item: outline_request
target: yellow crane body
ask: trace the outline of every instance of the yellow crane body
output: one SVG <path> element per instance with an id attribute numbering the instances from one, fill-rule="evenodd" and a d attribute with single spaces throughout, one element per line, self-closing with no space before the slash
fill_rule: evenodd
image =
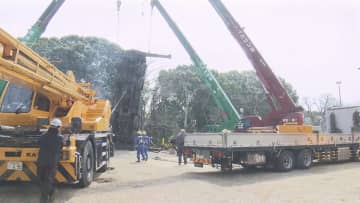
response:
<path id="1" fill-rule="evenodd" d="M 65 74 L 45 59 L 0 28 L 0 180 L 11 180 L 32 181 L 36 175 L 36 161 L 38 150 L 37 141 L 42 131 L 46 130 L 51 119 L 56 117 L 62 120 L 65 144 L 59 169 L 56 175 L 56 181 L 61 182 L 80 183 L 83 187 L 91 183 L 93 173 L 99 170 L 104 170 L 113 152 L 112 134 L 110 128 L 111 104 L 109 100 L 96 98 L 96 91 L 90 88 L 91 84 L 76 82 L 74 74 L 70 71 Z"/>

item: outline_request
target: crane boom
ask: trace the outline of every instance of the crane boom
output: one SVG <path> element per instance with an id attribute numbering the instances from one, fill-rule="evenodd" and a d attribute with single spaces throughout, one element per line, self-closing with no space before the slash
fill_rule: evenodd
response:
<path id="1" fill-rule="evenodd" d="M 155 53 L 150 52 L 146 52 L 135 50 L 128 50 L 129 53 L 136 53 L 138 55 L 145 56 L 143 57 L 158 58 L 164 58 L 171 59 L 171 54 L 166 54 L 168 55 Z"/>
<path id="2" fill-rule="evenodd" d="M 3 125 L 36 127 L 41 119 L 49 121 L 49 118 L 58 117 L 62 120 L 63 126 L 70 127 L 74 118 L 78 120 L 80 130 L 84 131 L 88 130 L 93 131 L 107 131 L 109 127 L 111 106 L 110 101 L 103 99 L 95 98 L 96 91 L 90 88 L 91 83 L 80 83 L 76 82 L 74 74 L 70 71 L 65 74 L 39 55 L 0 28 L 0 79 L 1 83 L 0 100 L 0 123 Z"/>
<path id="3" fill-rule="evenodd" d="M 19 81 L 27 86 L 33 86 L 38 89 L 42 89 L 53 93 L 61 97 L 65 95 L 73 99 L 86 101 L 90 101 L 95 94 L 95 91 L 88 88 L 87 84 L 77 83 L 71 71 L 65 74 L 37 54 L 29 48 L 24 45 L 0 28 L 0 44 L 3 50 L 2 59 L 0 56 L 0 71 L 3 80 L 4 79 Z"/>
<path id="4" fill-rule="evenodd" d="M 222 125 L 219 127 L 222 129 L 234 129 L 236 125 L 240 120 L 240 116 L 236 109 L 214 76 L 211 72 L 206 66 L 201 59 L 184 35 L 180 30 L 176 24 L 171 18 L 167 12 L 158 0 L 152 0 L 152 6 L 156 7 L 167 23 L 174 33 L 189 55 L 195 67 L 195 71 L 196 73 L 210 90 L 213 97 L 218 108 L 222 111 L 223 121 Z"/>
<path id="5" fill-rule="evenodd" d="M 65 1 L 66 0 L 53 0 L 47 8 L 36 22 L 29 30 L 25 36 L 22 40 L 22 42 L 28 46 L 30 46 L 40 38 L 40 37 L 45 31 L 48 24 L 53 17 Z"/>
<path id="6" fill-rule="evenodd" d="M 272 71 L 253 43 L 244 31 L 242 27 L 238 23 L 221 1 L 222 0 L 208 0 L 222 19 L 228 29 L 246 54 L 246 55 L 254 67 L 257 75 L 262 83 L 268 100 L 268 102 L 272 109 L 272 111 L 269 115 L 264 121 L 264 125 L 271 124 L 275 124 L 279 122 L 287 114 L 301 112 L 302 108 L 297 106 L 291 98 L 279 80 Z M 302 120 L 299 115 L 295 116 L 298 120 L 298 124 L 302 124 Z"/>

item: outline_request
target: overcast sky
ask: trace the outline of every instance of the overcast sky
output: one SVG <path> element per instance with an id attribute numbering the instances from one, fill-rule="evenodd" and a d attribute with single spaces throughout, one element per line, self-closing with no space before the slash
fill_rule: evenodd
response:
<path id="1" fill-rule="evenodd" d="M 338 91 L 336 81 L 342 81 L 341 89 L 343 101 L 347 104 L 360 104 L 360 69 L 360 6 L 360 0 L 222 0 L 243 27 L 272 69 L 277 75 L 282 77 L 292 84 L 301 97 L 315 97 L 329 92 L 338 98 Z M 156 9 L 152 15 L 148 0 L 123 0 L 119 16 L 119 24 L 117 19 L 116 0 L 67 0 L 49 25 L 44 36 L 49 37 L 55 36 L 59 37 L 72 34 L 102 37 L 118 44 L 125 49 L 138 49 L 157 53 L 172 54 L 172 60 L 154 59 L 149 60 L 148 80 L 153 80 L 160 69 L 173 68 L 179 64 L 190 64 L 191 62 L 187 54 Z M 242 50 L 230 34 L 207 0 L 161 0 L 164 6 L 182 30 L 205 63 L 212 69 L 223 71 L 236 70 L 241 71 L 253 69 Z M 23 36 L 52 0 L 1 0 L 0 5 L 0 27 L 16 36 Z"/>

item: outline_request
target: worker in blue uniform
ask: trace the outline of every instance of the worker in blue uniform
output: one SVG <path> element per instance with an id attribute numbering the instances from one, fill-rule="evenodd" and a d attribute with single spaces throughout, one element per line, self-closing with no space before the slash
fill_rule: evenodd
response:
<path id="1" fill-rule="evenodd" d="M 145 159 L 144 153 L 145 141 L 141 131 L 139 131 L 141 130 L 137 131 L 135 139 L 136 148 L 137 152 L 137 162 L 140 162 L 140 154 L 143 160 Z"/>
<path id="2" fill-rule="evenodd" d="M 144 148 L 144 155 L 145 159 L 143 160 L 147 161 L 148 159 L 148 150 L 151 143 L 152 143 L 151 138 L 152 137 L 148 136 L 146 131 L 142 131 L 142 132 L 144 139 L 145 143 Z"/>

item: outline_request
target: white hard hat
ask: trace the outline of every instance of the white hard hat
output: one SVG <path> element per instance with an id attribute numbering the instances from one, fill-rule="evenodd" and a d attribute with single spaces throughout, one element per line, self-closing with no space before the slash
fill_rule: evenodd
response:
<path id="1" fill-rule="evenodd" d="M 50 125 L 54 127 L 61 127 L 62 125 L 62 121 L 60 119 L 56 118 L 54 118 L 54 119 L 50 121 Z"/>

